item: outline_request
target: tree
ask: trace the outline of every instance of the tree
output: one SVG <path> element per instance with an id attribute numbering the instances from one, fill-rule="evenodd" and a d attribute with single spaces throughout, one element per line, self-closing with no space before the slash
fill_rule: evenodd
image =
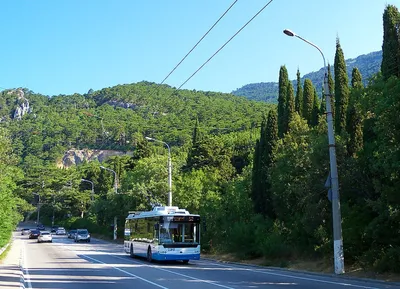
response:
<path id="1" fill-rule="evenodd" d="M 270 171 L 275 159 L 276 149 L 278 137 L 277 117 L 275 111 L 271 110 L 269 113 L 267 121 L 264 121 L 261 130 L 260 140 L 257 143 L 253 162 L 252 189 L 252 199 L 256 213 L 273 218 L 275 217 L 275 212 L 273 207 L 270 177 Z"/>
<path id="2" fill-rule="evenodd" d="M 295 101 L 295 110 L 297 111 L 300 116 L 302 116 L 302 110 L 303 96 L 303 92 L 301 83 L 300 72 L 298 68 L 297 73 L 297 85 Z"/>
<path id="3" fill-rule="evenodd" d="M 347 120 L 346 129 L 349 135 L 349 140 L 347 146 L 349 156 L 353 156 L 363 147 L 363 122 L 360 104 L 360 97 L 361 89 L 363 89 L 362 77 L 361 74 L 357 68 L 353 68 L 352 73 L 352 77 L 351 82 L 352 88 L 350 96 L 350 102 L 347 114 Z"/>
<path id="4" fill-rule="evenodd" d="M 285 118 L 285 112 L 287 97 L 287 87 L 289 82 L 287 70 L 285 66 L 281 66 L 280 68 L 279 77 L 279 86 L 278 107 L 278 133 L 279 137 L 283 136 L 285 132 L 285 127 L 287 127 L 286 121 Z"/>
<path id="5" fill-rule="evenodd" d="M 362 76 L 360 72 L 357 67 L 354 67 L 352 71 L 352 74 L 351 85 L 353 89 L 359 89 L 363 88 Z"/>
<path id="6" fill-rule="evenodd" d="M 347 71 L 346 66 L 345 60 L 342 48 L 341 49 L 339 38 L 336 38 L 336 48 L 334 68 L 335 74 L 335 125 L 336 133 L 340 135 L 343 129 L 344 130 L 346 126 L 346 117 L 349 99 L 349 92 Z"/>
<path id="7" fill-rule="evenodd" d="M 382 61 L 381 68 L 382 74 L 385 80 L 386 80 L 392 76 L 400 77 L 400 47 L 399 30 L 400 18 L 398 9 L 392 5 L 388 5 L 385 10 L 383 14 L 383 33 L 382 56 Z"/>
<path id="8" fill-rule="evenodd" d="M 288 82 L 287 89 L 287 96 L 285 112 L 284 117 L 285 115 L 285 120 L 284 125 L 285 125 L 284 129 L 284 133 L 287 133 L 289 128 L 289 124 L 292 119 L 295 112 L 294 93 L 293 86 L 291 82 Z"/>
<path id="9" fill-rule="evenodd" d="M 314 86 L 314 94 L 313 105 L 311 119 L 311 125 L 313 126 L 317 126 L 318 124 L 319 117 L 320 113 L 320 105 L 318 96 L 316 88 Z"/>
<path id="10" fill-rule="evenodd" d="M 303 96 L 303 106 L 302 104 L 303 118 L 308 122 L 306 123 L 311 124 L 312 113 L 314 97 L 314 88 L 312 83 L 310 79 L 305 79 L 304 83 Z"/>

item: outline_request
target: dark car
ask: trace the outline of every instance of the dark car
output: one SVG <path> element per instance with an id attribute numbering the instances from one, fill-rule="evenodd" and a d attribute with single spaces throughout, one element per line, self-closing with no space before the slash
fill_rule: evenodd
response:
<path id="1" fill-rule="evenodd" d="M 68 238 L 75 239 L 75 235 L 77 232 L 77 230 L 75 229 L 73 229 L 69 231 L 68 234 Z"/>
<path id="2" fill-rule="evenodd" d="M 29 239 L 37 239 L 40 234 L 40 230 L 36 229 L 32 229 L 30 232 Z"/>
<path id="3" fill-rule="evenodd" d="M 52 226 L 51 233 L 56 233 L 56 232 L 58 228 L 58 226 Z"/>
<path id="4" fill-rule="evenodd" d="M 45 229 L 44 225 L 37 225 L 37 229 L 41 231 L 44 230 L 45 230 Z"/>

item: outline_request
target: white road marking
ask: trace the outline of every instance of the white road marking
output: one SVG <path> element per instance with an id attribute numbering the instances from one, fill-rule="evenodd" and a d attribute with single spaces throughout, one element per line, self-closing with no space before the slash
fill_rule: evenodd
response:
<path id="1" fill-rule="evenodd" d="M 169 270 L 158 267 L 160 266 L 148 265 L 148 267 L 149 267 L 163 271 L 173 274 L 177 275 L 194 280 L 213 285 L 224 288 L 231 289 L 235 289 L 232 287 L 230 287 L 216 283 L 215 282 L 217 281 L 210 281 L 193 277 L 183 274 L 179 273 Z M 110 256 L 127 261 L 129 259 L 114 255 L 110 255 Z M 133 263 L 142 264 L 144 264 L 136 261 L 131 260 L 129 260 L 133 262 Z"/>
<path id="2" fill-rule="evenodd" d="M 161 285 L 153 282 L 144 278 L 138 276 L 129 272 L 119 268 L 103 262 L 93 258 L 86 255 L 80 255 L 82 256 L 89 259 L 99 263 L 107 265 L 115 269 L 128 275 L 136 278 L 153 285 L 160 288 L 167 289 L 169 289 L 168 288 Z"/>
<path id="3" fill-rule="evenodd" d="M 244 268 L 240 266 L 231 266 L 210 262 L 202 261 L 205 263 L 211 264 L 222 267 L 229 268 L 239 268 L 246 271 L 250 271 L 265 274 L 271 275 L 296 279 L 310 281 L 322 283 L 338 285 L 352 287 L 356 288 L 371 289 L 381 289 L 378 287 L 372 287 L 360 285 L 356 285 L 348 283 L 330 281 L 326 280 L 317 279 L 306 277 L 297 276 L 279 273 L 269 272 L 272 269 L 258 269 L 254 270 L 246 268 Z"/>

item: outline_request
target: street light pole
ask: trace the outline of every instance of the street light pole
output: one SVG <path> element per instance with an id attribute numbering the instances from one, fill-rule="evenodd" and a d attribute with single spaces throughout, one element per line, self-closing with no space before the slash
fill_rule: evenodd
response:
<path id="1" fill-rule="evenodd" d="M 114 185 L 115 193 L 118 194 L 117 187 L 117 174 L 114 170 L 107 168 L 103 166 L 100 166 L 100 168 L 104 169 L 113 173 L 114 173 Z"/>
<path id="2" fill-rule="evenodd" d="M 168 201 L 168 206 L 172 206 L 172 171 L 171 152 L 170 147 L 167 142 L 162 141 L 149 137 L 146 136 L 145 138 L 150 141 L 154 141 L 157 142 L 162 143 L 167 146 L 168 152 L 168 184 L 169 188 Z"/>
<path id="3" fill-rule="evenodd" d="M 40 218 L 40 194 L 38 193 L 33 193 L 33 194 L 38 196 L 37 212 L 37 225 L 39 224 Z"/>
<path id="4" fill-rule="evenodd" d="M 91 184 L 91 201 L 95 200 L 94 199 L 94 183 L 92 181 L 84 179 L 81 179 L 81 182 L 87 182 Z"/>
<path id="5" fill-rule="evenodd" d="M 114 181 L 115 193 L 118 194 L 117 187 L 117 174 L 114 170 L 107 168 L 103 166 L 100 166 L 100 168 L 107 170 L 114 173 Z M 114 226 L 113 239 L 116 240 L 117 238 L 117 216 L 115 216 L 114 219 Z"/>
<path id="6" fill-rule="evenodd" d="M 337 167 L 336 152 L 333 121 L 331 102 L 331 95 L 329 91 L 328 78 L 328 73 L 324 55 L 322 51 L 319 47 L 291 31 L 292 30 L 283 30 L 284 34 L 292 37 L 294 36 L 314 47 L 321 53 L 323 59 L 325 72 L 324 79 L 324 94 L 326 102 L 326 108 L 328 132 L 329 153 L 330 161 L 330 172 L 332 196 L 332 212 L 333 226 L 334 248 L 334 254 L 335 274 L 344 274 L 344 262 L 343 245 L 341 221 L 340 199 L 339 192 L 339 184 Z"/>

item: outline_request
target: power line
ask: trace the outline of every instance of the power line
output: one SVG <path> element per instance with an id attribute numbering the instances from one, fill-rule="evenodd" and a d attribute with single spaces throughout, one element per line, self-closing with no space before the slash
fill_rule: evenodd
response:
<path id="1" fill-rule="evenodd" d="M 218 23 L 238 1 L 239 0 L 235 0 L 229 7 L 220 17 L 211 27 L 200 39 L 191 49 L 180 61 L 169 73 L 163 80 L 160 84 L 163 84 L 166 80 L 178 67 L 189 55 L 198 45 L 208 34 Z"/>
<path id="2" fill-rule="evenodd" d="M 235 34 L 218 49 L 215 53 L 198 68 L 187 80 L 178 87 L 178 90 L 184 85 L 199 71 L 215 56 L 234 38 L 253 20 L 274 0 L 270 0 L 267 4 L 258 11 L 251 19 L 238 30 Z"/>

